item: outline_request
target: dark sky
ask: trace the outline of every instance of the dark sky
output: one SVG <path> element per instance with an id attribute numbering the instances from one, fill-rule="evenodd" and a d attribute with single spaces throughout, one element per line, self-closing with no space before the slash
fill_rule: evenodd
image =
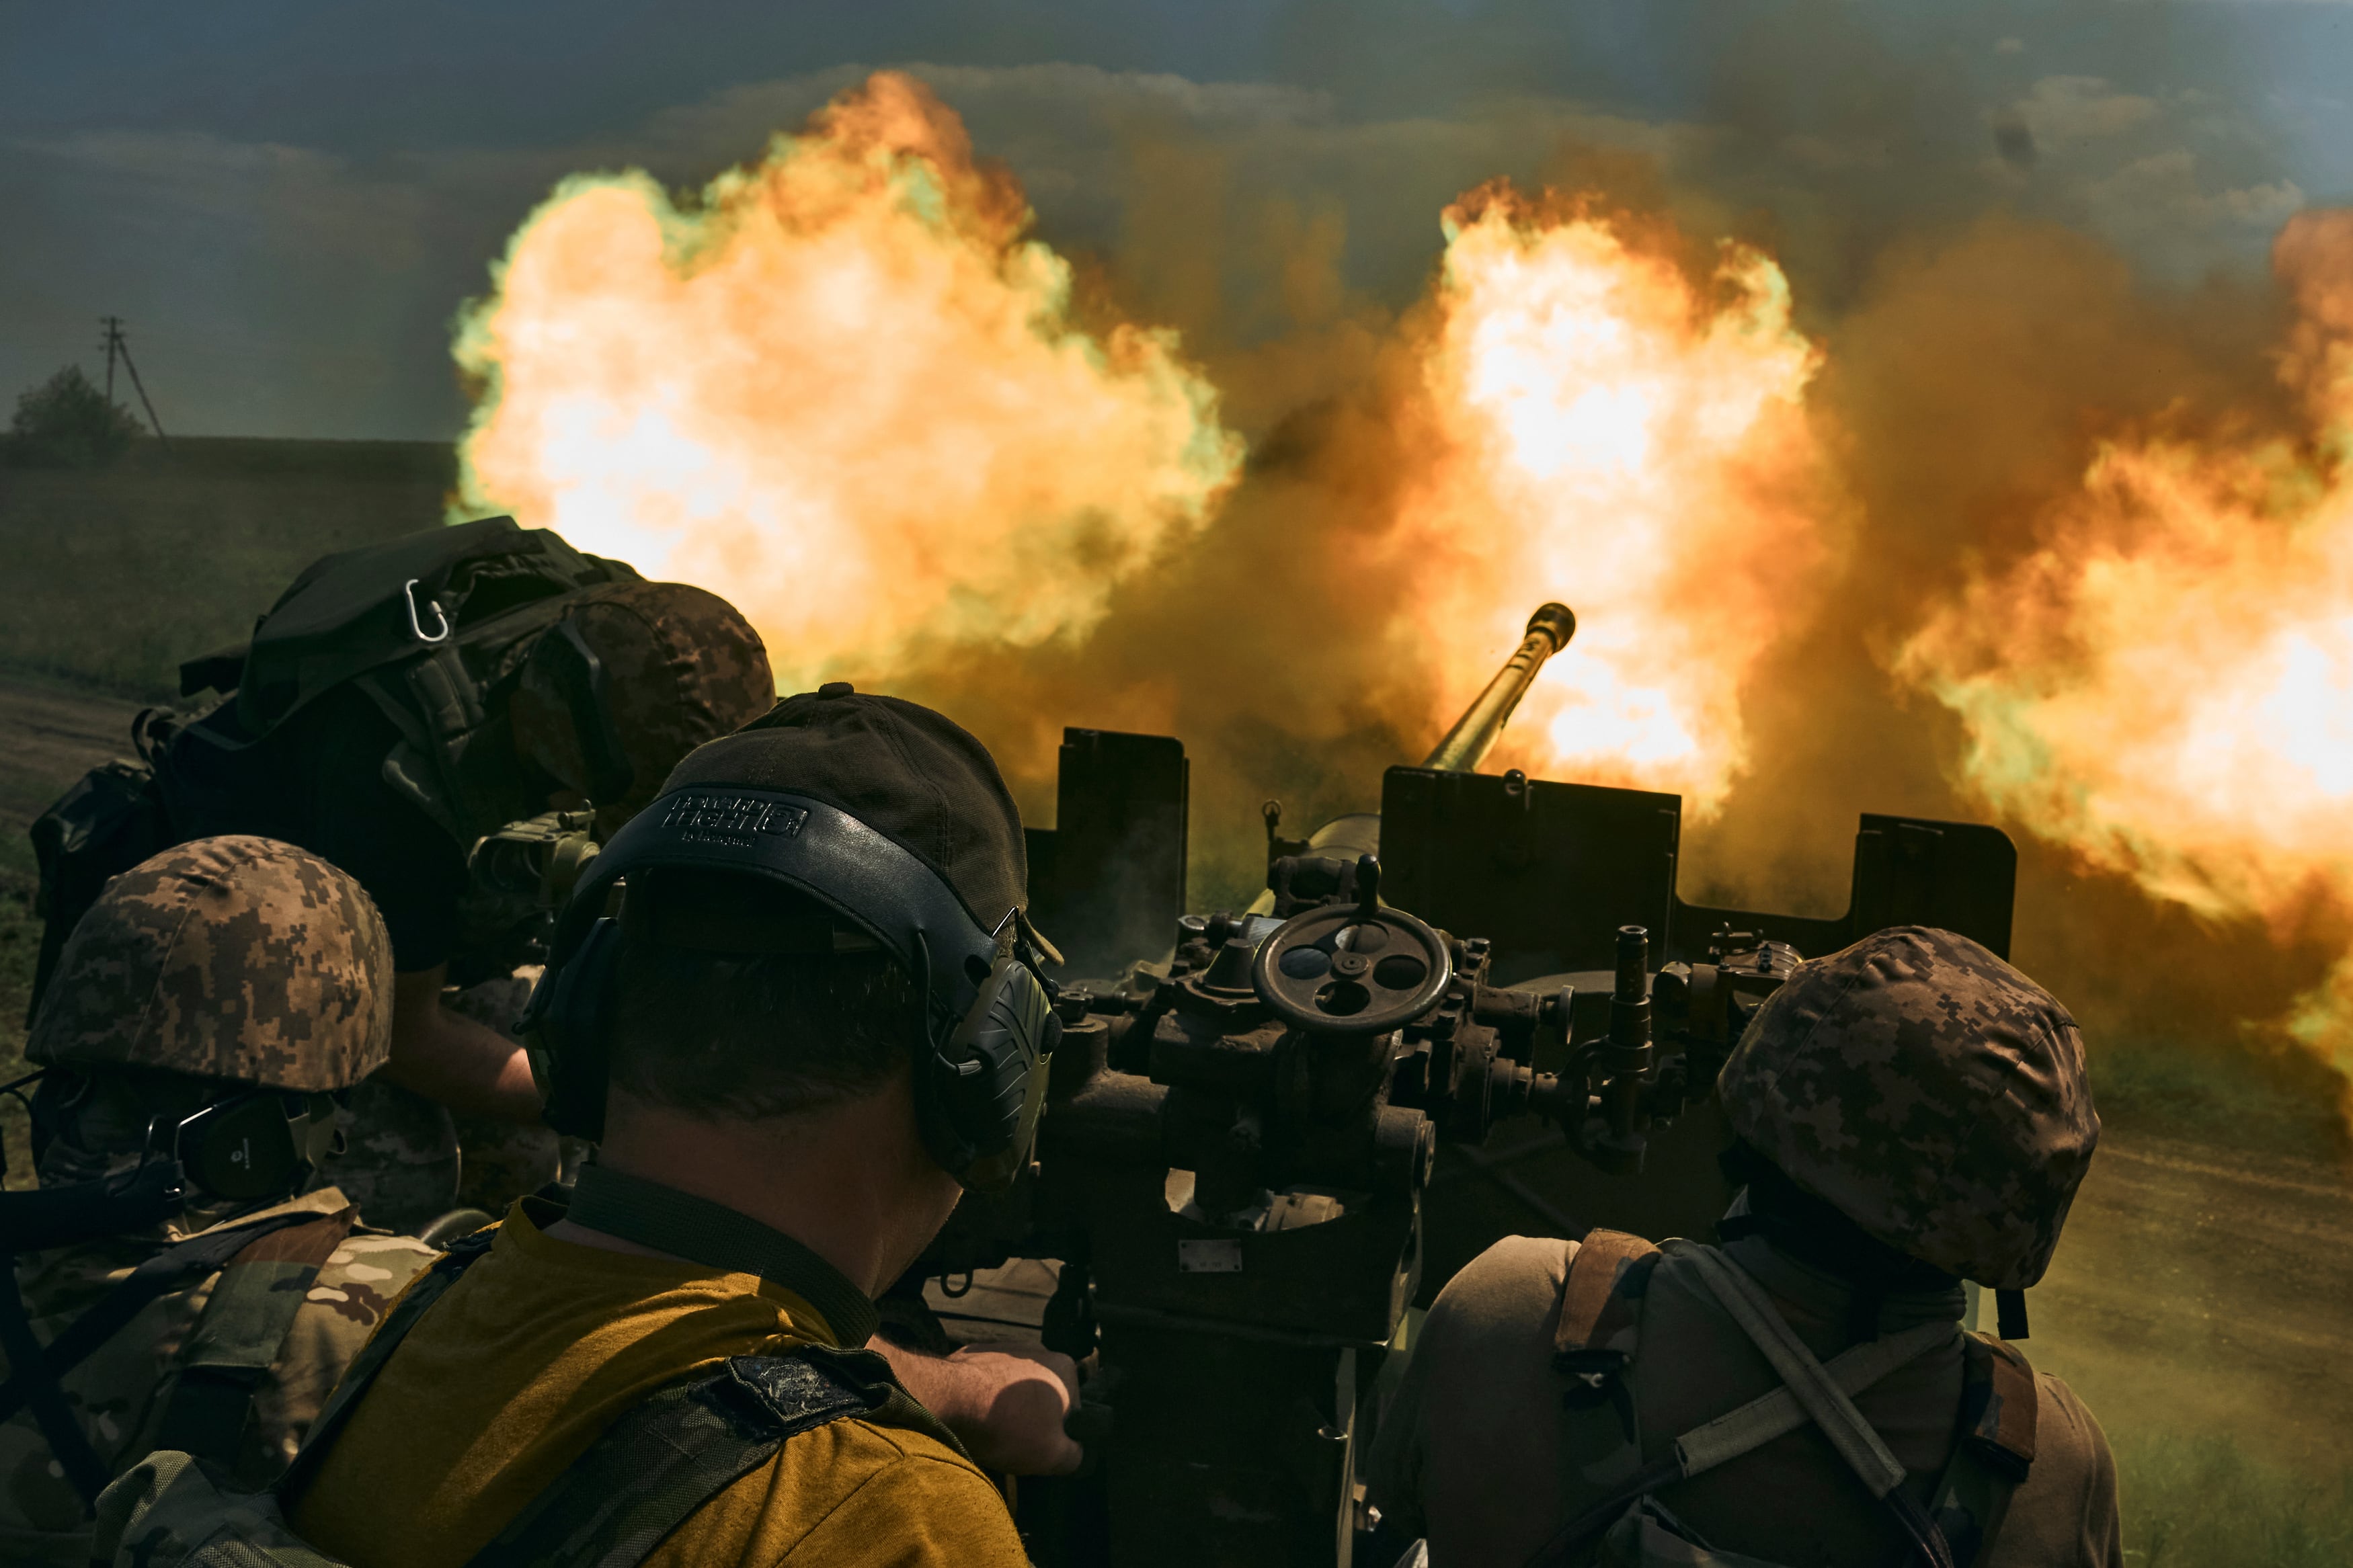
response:
<path id="1" fill-rule="evenodd" d="M 73 358 L 96 370 L 96 317 L 122 314 L 165 425 L 192 433 L 379 437 L 454 436 L 465 412 L 448 360 L 448 321 L 529 207 L 565 172 L 636 164 L 688 183 L 746 156 L 869 67 L 897 63 L 923 74 L 1025 181 L 1047 238 L 1075 249 L 1115 251 L 1153 188 L 1134 163 L 1134 128 L 1213 152 L 1237 184 L 1344 213 L 1350 283 L 1388 304 L 1411 298 L 1438 249 L 1437 208 L 1482 177 L 1560 171 L 1566 146 L 1629 148 L 1651 157 L 1694 213 L 1765 215 L 1805 300 L 1836 302 L 1892 233 L 2002 207 L 2092 230 L 2165 282 L 2259 266 L 2267 237 L 2296 205 L 2353 197 L 2353 4 L 1839 4 L 1827 0 L 1050 0 L 835 5 L 258 0 L 203 7 L 0 0 L 0 395 L 11 395 Z"/>

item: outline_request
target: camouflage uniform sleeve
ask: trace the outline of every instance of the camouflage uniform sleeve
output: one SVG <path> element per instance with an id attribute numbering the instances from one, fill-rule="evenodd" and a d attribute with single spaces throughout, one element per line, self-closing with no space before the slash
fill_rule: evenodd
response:
<path id="1" fill-rule="evenodd" d="M 1548 1345 L 1567 1267 L 1578 1244 L 1556 1239 L 1510 1237 L 1496 1243 L 1450 1280 L 1409 1341 L 1405 1374 L 1381 1415 L 1366 1472 L 1367 1494 L 1391 1531 L 1407 1539 L 1430 1535 L 1434 1514 L 1441 1535 L 1479 1506 L 1456 1496 L 1466 1469 L 1493 1479 L 1507 1473 L 1524 1511 L 1551 1505 L 1554 1437 L 1545 1415 L 1552 1398 Z M 1499 1428 L 1514 1432 L 1505 1452 L 1463 1464 L 1461 1456 L 1480 1448 Z M 1515 1404 L 1528 1402 L 1532 1388 L 1539 1420 L 1520 1432 Z"/>
<path id="2" fill-rule="evenodd" d="M 2100 1424 L 2067 1384 L 2049 1373 L 2037 1373 L 2036 1456 L 2026 1480 L 2018 1488 L 1986 1564 L 1990 1568 L 2124 1568 L 2116 1465 Z"/>
<path id="3" fill-rule="evenodd" d="M 68 1400 L 92 1446 L 111 1469 L 118 1469 L 151 1447 L 163 1388 L 202 1306 L 201 1293 L 182 1291 L 152 1302 L 121 1332 L 99 1348 L 63 1380 Z M 0 1426 L 0 1563 L 56 1563 L 61 1568 L 79 1568 L 89 1560 L 89 1530 L 82 1503 L 29 1410 Z M 46 1343 L 59 1335 L 154 1249 L 151 1243 L 108 1241 L 39 1254 L 19 1265 L 19 1280 L 37 1336 Z"/>
<path id="4" fill-rule="evenodd" d="M 348 1237 L 319 1271 L 266 1382 L 257 1393 L 254 1415 L 234 1479 L 241 1485 L 257 1489 L 273 1481 L 298 1448 L 331 1390 L 401 1292 L 438 1254 L 414 1237 L 361 1231 Z"/>

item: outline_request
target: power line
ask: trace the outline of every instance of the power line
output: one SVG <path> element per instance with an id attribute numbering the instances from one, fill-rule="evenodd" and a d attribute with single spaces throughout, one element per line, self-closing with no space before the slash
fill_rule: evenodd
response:
<path id="1" fill-rule="evenodd" d="M 109 406 L 113 406 L 113 374 L 117 355 L 129 374 L 157 437 L 167 454 L 171 448 L 131 354 L 121 317 L 110 315 L 100 319 L 106 331 L 105 347 L 108 354 L 106 395 Z"/>

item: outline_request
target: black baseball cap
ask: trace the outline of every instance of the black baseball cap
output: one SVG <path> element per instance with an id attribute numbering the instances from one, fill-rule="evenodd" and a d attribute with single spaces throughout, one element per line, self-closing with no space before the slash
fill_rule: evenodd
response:
<path id="1" fill-rule="evenodd" d="M 855 691 L 849 682 L 834 682 L 780 700 L 766 715 L 691 752 L 667 777 L 665 792 L 689 785 L 719 785 L 796 793 L 832 805 L 905 848 L 943 879 L 982 931 L 995 931 L 1009 910 L 1027 907 L 1027 849 L 1019 816 L 994 760 L 977 739 L 937 711 L 905 700 Z"/>

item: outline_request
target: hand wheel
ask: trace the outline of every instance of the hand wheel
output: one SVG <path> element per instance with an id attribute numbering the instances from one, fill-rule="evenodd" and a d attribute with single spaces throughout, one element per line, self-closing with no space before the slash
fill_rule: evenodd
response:
<path id="1" fill-rule="evenodd" d="M 1356 906 L 1324 906 L 1296 914 L 1261 942 L 1254 957 L 1250 978 L 1256 994 L 1280 1018 L 1305 1031 L 1382 1034 L 1419 1018 L 1441 999 L 1452 974 L 1447 943 L 1427 923 L 1399 910 L 1371 906 L 1369 900 Z"/>

